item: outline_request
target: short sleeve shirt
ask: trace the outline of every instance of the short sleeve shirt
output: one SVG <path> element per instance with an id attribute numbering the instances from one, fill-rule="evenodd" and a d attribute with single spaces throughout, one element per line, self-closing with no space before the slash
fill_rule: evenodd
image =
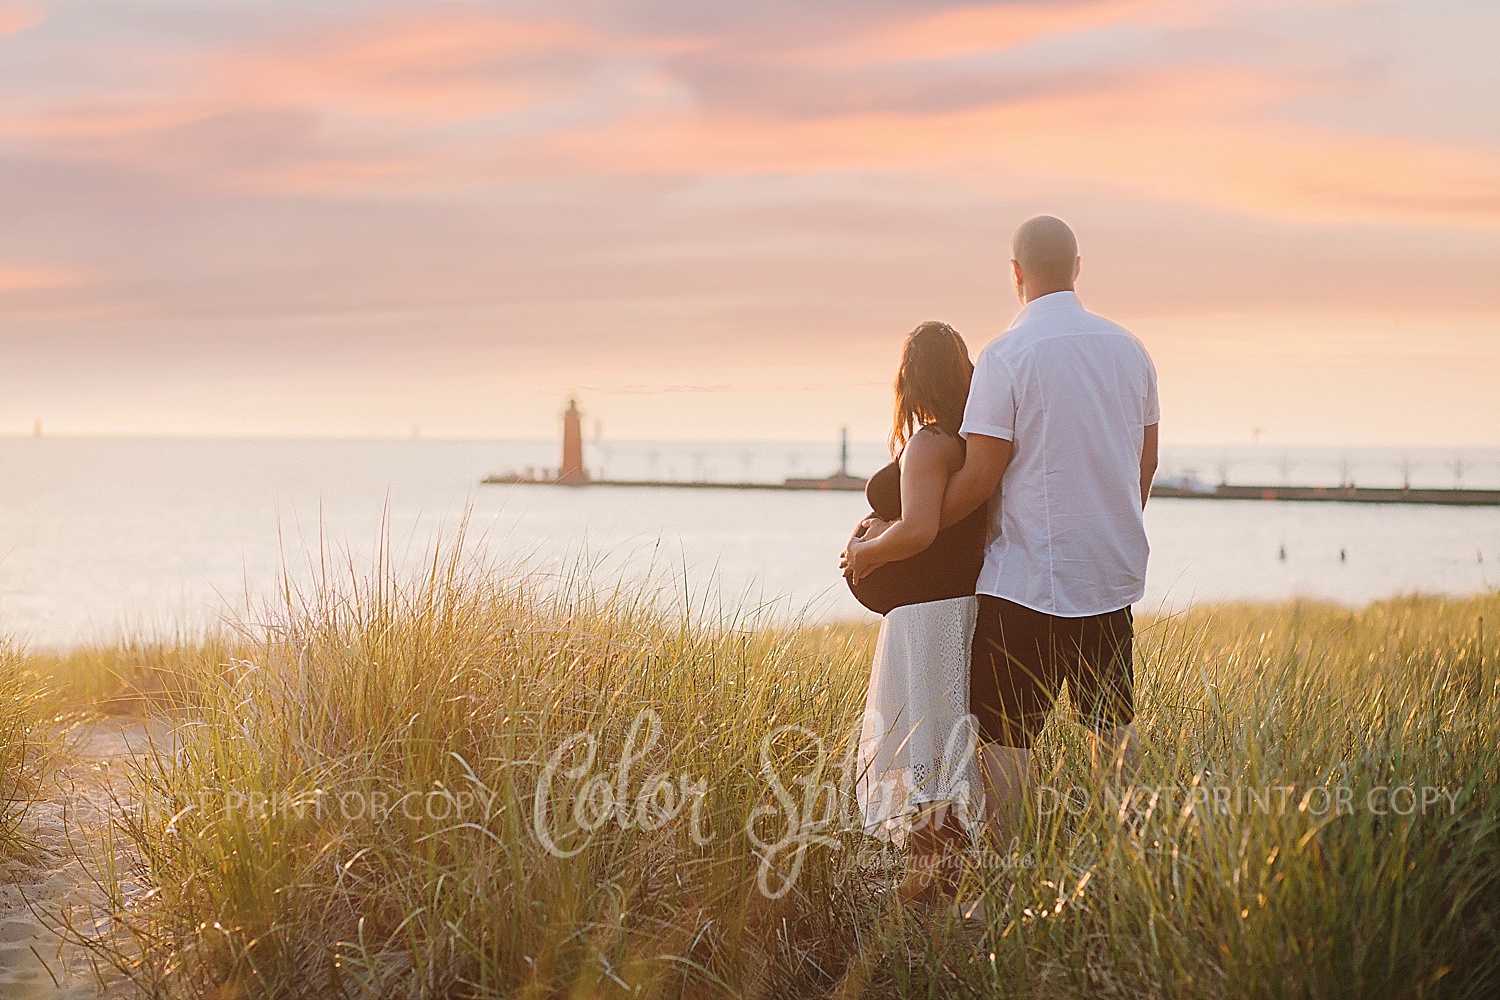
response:
<path id="1" fill-rule="evenodd" d="M 976 365 L 961 431 L 1013 441 L 1013 453 L 991 509 L 991 537 L 976 591 L 1061 617 L 1080 617 L 1116 611 L 1143 597 L 1148 554 L 1140 494 L 1140 464 L 1145 427 L 1160 422 L 1156 370 L 1143 344 L 1125 329 L 1084 309 L 1073 292 L 1057 292 L 1031 301 L 1008 331 L 983 349 Z"/>

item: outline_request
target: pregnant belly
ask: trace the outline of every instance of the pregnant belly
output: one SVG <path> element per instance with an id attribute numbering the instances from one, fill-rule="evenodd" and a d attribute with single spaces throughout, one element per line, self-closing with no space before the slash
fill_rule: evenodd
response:
<path id="1" fill-rule="evenodd" d="M 977 539 L 966 545 L 946 545 L 937 543 L 915 556 L 885 565 L 868 574 L 855 584 L 845 575 L 852 594 L 865 607 L 883 616 L 897 607 L 973 595 L 983 556 L 982 549 Z"/>

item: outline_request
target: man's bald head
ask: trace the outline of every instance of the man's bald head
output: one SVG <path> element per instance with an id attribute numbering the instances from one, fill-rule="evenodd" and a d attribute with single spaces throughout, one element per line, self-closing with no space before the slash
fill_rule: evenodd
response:
<path id="1" fill-rule="evenodd" d="M 1073 289 L 1078 272 L 1079 262 L 1077 240 L 1069 226 L 1059 219 L 1049 216 L 1038 216 L 1022 224 L 1016 232 L 1013 241 L 1013 253 L 1018 291 L 1026 301 L 1054 292 Z"/>

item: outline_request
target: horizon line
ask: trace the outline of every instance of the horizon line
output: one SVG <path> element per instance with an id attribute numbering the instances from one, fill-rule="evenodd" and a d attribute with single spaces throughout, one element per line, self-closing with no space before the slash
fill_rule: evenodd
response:
<path id="1" fill-rule="evenodd" d="M 0 440 L 54 440 L 224 442 L 300 442 L 350 443 L 371 442 L 388 443 L 557 444 L 562 437 L 506 437 L 482 435 L 425 434 L 249 433 L 224 433 L 61 431 L 38 434 L 18 431 L 0 431 Z M 1403 450 L 1500 450 L 1500 443 L 1394 442 L 1381 444 L 1325 442 L 1312 443 L 1238 442 L 1205 439 L 1187 440 L 1164 439 L 1161 446 L 1172 448 L 1227 448 L 1270 451 L 1291 449 L 1374 450 L 1398 451 Z M 837 448 L 838 436 L 816 438 L 674 438 L 628 437 L 584 440 L 585 446 L 625 444 L 680 445 L 826 445 Z M 850 434 L 850 444 L 885 445 L 884 437 L 862 437 Z"/>

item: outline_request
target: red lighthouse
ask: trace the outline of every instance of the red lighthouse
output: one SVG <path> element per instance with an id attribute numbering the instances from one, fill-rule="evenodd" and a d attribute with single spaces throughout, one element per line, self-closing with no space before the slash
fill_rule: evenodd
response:
<path id="1" fill-rule="evenodd" d="M 564 427 L 562 461 L 556 482 L 565 485 L 580 485 L 589 482 L 589 477 L 583 465 L 581 423 L 581 414 L 577 406 L 576 399 L 570 399 L 569 406 L 564 415 Z"/>

